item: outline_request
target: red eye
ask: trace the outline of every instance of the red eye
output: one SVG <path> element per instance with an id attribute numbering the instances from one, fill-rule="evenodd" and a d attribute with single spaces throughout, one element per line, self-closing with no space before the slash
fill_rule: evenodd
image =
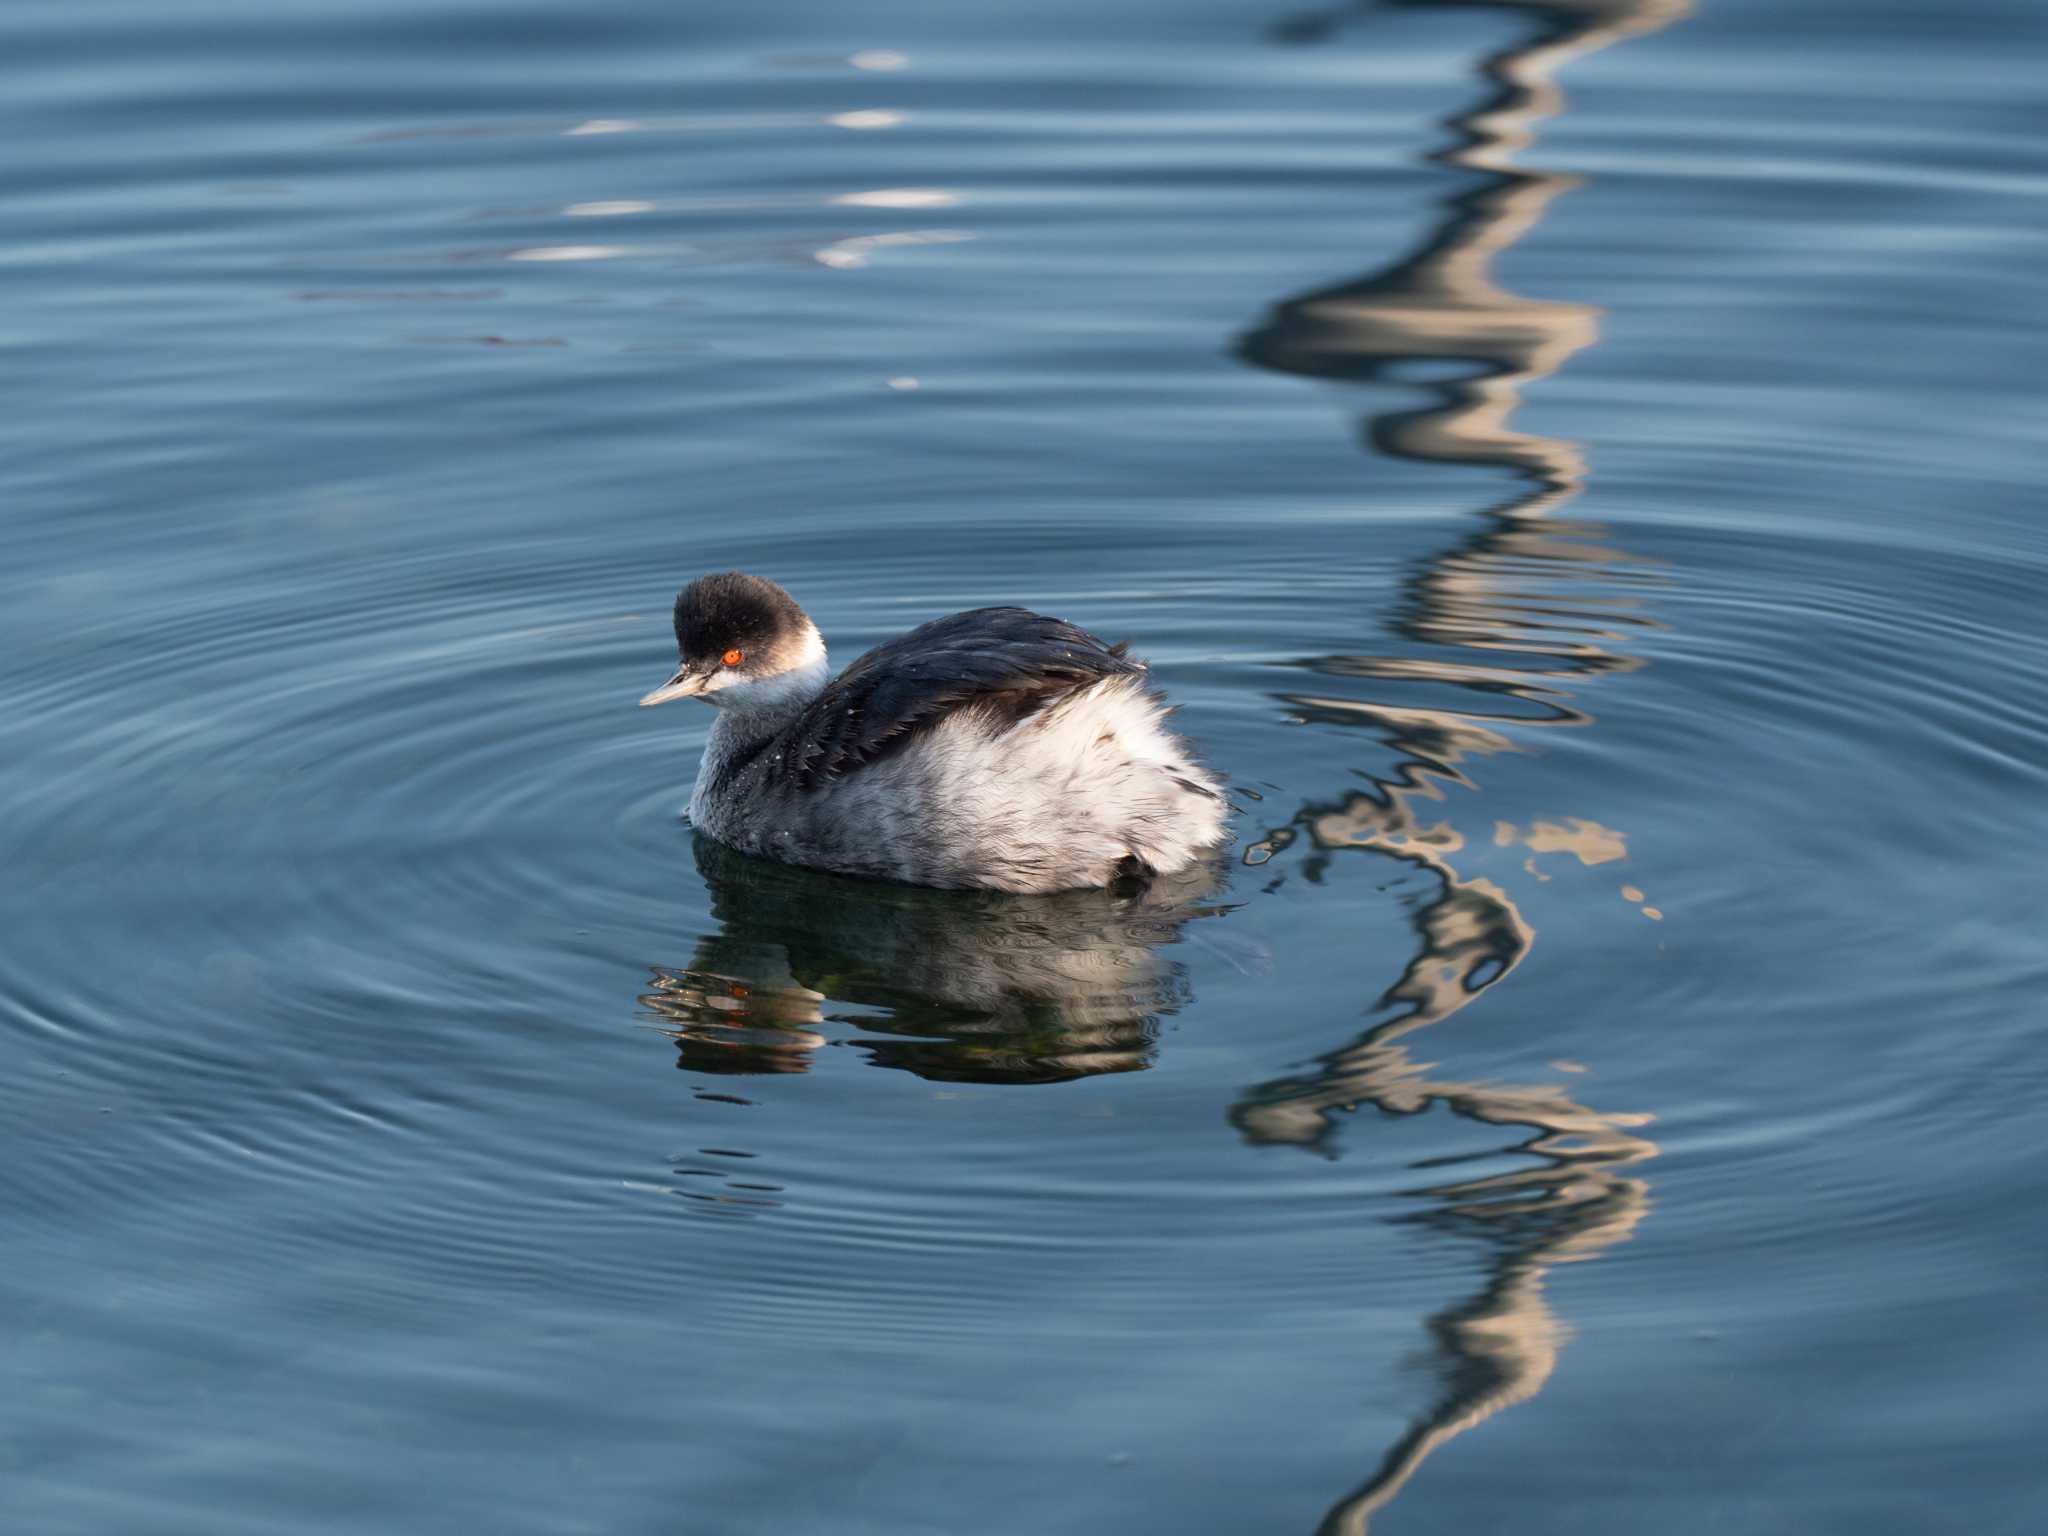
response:
<path id="1" fill-rule="evenodd" d="M 744 659 L 744 653 L 739 649 L 730 649 L 724 653 L 722 660 L 723 666 L 732 667 L 739 665 Z"/>

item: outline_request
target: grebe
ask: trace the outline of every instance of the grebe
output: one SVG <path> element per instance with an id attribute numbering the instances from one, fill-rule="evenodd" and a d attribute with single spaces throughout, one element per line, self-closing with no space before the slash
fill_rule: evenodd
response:
<path id="1" fill-rule="evenodd" d="M 1179 871 L 1223 838 L 1227 806 L 1218 780 L 1194 763 L 1186 745 L 1162 726 L 1166 708 L 1147 685 L 1144 666 L 1074 625 L 1009 606 L 977 609 L 929 622 L 863 655 L 834 680 L 818 629 L 785 590 L 764 578 L 733 572 L 700 577 L 680 591 L 673 614 L 681 665 L 642 705 L 699 696 L 718 708 L 689 805 L 693 825 L 736 850 L 788 863 L 925 886 L 1043 892 L 1106 886 L 1126 875 Z"/>

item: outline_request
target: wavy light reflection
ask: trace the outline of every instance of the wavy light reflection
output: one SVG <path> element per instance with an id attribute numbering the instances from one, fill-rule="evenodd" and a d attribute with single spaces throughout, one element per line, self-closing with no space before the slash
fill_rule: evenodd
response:
<path id="1" fill-rule="evenodd" d="M 1648 1184 L 1628 1171 L 1658 1151 L 1638 1130 L 1650 1117 L 1591 1110 L 1555 1084 L 1503 1085 L 1445 1078 L 1407 1053 L 1406 1038 L 1459 1012 L 1521 964 L 1535 932 L 1507 892 L 1490 880 L 1462 877 L 1450 861 L 1466 842 L 1443 814 L 1449 787 L 1472 788 L 1470 761 L 1510 750 L 1520 730 L 1591 724 L 1565 687 L 1638 667 L 1628 636 L 1656 623 L 1641 608 L 1655 570 L 1604 541 L 1604 529 L 1556 515 L 1582 491 L 1588 466 L 1578 445 L 1517 430 L 1510 420 L 1523 391 L 1598 339 L 1598 309 L 1524 297 L 1507 292 L 1492 277 L 1493 259 L 1529 231 L 1575 178 L 1516 166 L 1537 125 L 1565 105 L 1552 75 L 1567 60 L 1679 19 L 1690 0 L 1503 0 L 1503 7 L 1534 18 L 1535 31 L 1479 65 L 1492 93 L 1447 123 L 1453 139 L 1430 158 L 1482 178 L 1445 199 L 1444 216 L 1419 249 L 1385 269 L 1281 303 L 1239 347 L 1258 366 L 1321 379 L 1424 390 L 1426 404 L 1367 415 L 1362 430 L 1371 448 L 1407 460 L 1510 471 L 1525 488 L 1485 513 L 1486 527 L 1411 575 L 1394 625 L 1425 657 L 1324 656 L 1300 664 L 1323 678 L 1478 694 L 1480 705 L 1392 705 L 1342 686 L 1285 695 L 1295 714 L 1375 730 L 1397 754 L 1394 767 L 1333 803 L 1309 805 L 1248 849 L 1247 863 L 1264 864 L 1306 837 L 1311 862 L 1359 848 L 1401 860 L 1435 877 L 1438 893 L 1414 915 L 1417 953 L 1378 1004 L 1390 1016 L 1301 1075 L 1272 1080 L 1243 1095 L 1230 1117 L 1248 1140 L 1330 1150 L 1336 1115 L 1364 1104 L 1407 1115 L 1439 1105 L 1477 1123 L 1527 1127 L 1531 1134 L 1511 1149 L 1535 1162 L 1510 1172 L 1414 1190 L 1427 1207 L 1411 1220 L 1477 1238 L 1490 1250 L 1483 1286 L 1429 1318 L 1442 1386 L 1431 1407 L 1321 1523 L 1322 1536 L 1361 1533 L 1437 1447 L 1543 1388 L 1565 1333 L 1542 1294 L 1550 1265 L 1594 1256 L 1630 1235 L 1648 1208 Z M 1568 853 L 1589 866 L 1626 858 L 1626 836 L 1587 817 L 1494 826 L 1492 842 L 1540 853 Z M 1338 14 L 1290 23 L 1296 41 L 1329 34 Z M 1463 4 L 1469 0 L 1401 0 L 1406 4 Z"/>

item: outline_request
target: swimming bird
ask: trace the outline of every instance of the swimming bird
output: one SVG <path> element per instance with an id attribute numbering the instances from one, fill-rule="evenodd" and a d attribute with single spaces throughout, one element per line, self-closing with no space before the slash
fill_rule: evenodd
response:
<path id="1" fill-rule="evenodd" d="M 782 862 L 925 886 L 1040 892 L 1107 886 L 1123 877 L 1183 869 L 1223 838 L 1227 807 L 1220 784 L 1164 726 L 1166 707 L 1148 685 L 1145 666 L 1072 624 L 1014 607 L 980 608 L 931 621 L 862 655 L 834 679 L 817 627 L 783 588 L 758 576 L 729 572 L 700 577 L 681 590 L 673 613 L 680 665 L 641 705 L 698 697 L 718 708 L 688 807 L 693 825 L 731 848 Z"/>

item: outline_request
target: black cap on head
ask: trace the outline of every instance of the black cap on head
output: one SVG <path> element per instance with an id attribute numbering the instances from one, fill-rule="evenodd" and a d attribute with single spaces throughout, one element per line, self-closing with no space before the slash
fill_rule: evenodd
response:
<path id="1" fill-rule="evenodd" d="M 680 658 L 686 664 L 717 665 L 725 652 L 740 650 L 750 662 L 770 662 L 799 644 L 809 622 L 804 612 L 782 587 L 766 579 L 739 572 L 727 572 L 699 577 L 679 592 L 673 613 Z"/>

